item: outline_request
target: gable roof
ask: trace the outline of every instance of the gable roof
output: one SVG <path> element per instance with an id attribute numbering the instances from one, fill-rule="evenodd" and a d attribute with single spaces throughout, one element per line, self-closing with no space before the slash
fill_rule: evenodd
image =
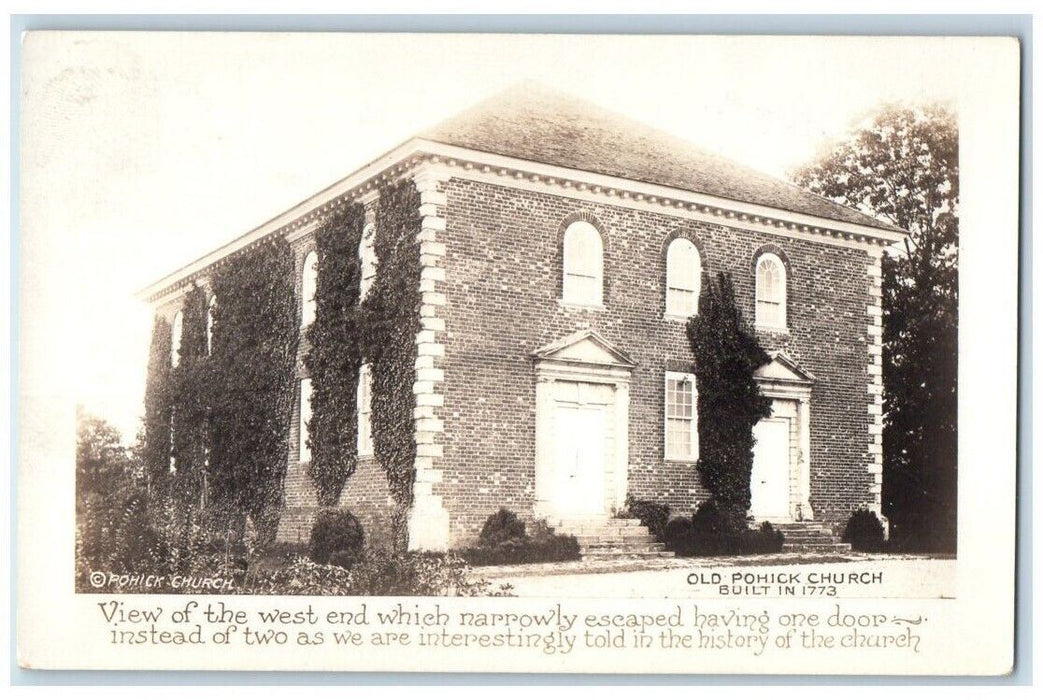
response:
<path id="1" fill-rule="evenodd" d="M 815 377 L 811 373 L 799 366 L 800 365 L 782 350 L 769 353 L 771 361 L 754 371 L 754 375 L 757 379 L 790 383 L 809 384 L 815 382 Z"/>
<path id="2" fill-rule="evenodd" d="M 526 82 L 492 97 L 418 135 L 422 139 L 479 151 L 649 183 L 902 233 L 900 228 L 704 150 L 683 139 L 585 101 L 550 90 L 536 83 Z"/>

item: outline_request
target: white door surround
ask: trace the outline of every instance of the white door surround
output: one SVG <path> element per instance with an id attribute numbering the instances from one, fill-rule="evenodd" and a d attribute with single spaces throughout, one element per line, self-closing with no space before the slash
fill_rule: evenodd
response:
<path id="1" fill-rule="evenodd" d="M 754 427 L 754 435 L 763 439 L 763 444 L 754 447 L 754 469 L 751 475 L 751 514 L 759 521 L 783 522 L 813 520 L 814 516 L 810 503 L 810 403 L 814 376 L 802 369 L 782 351 L 771 354 L 772 360 L 757 370 L 755 377 L 762 394 L 772 400 L 772 415 Z"/>
<path id="2" fill-rule="evenodd" d="M 636 365 L 627 355 L 593 330 L 585 330 L 570 335 L 534 351 L 536 382 L 536 415 L 535 514 L 537 518 L 576 517 L 609 517 L 613 511 L 622 508 L 627 494 L 629 391 L 631 372 Z"/>

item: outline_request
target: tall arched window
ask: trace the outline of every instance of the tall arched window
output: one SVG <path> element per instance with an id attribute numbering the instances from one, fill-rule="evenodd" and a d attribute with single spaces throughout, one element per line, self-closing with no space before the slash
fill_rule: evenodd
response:
<path id="1" fill-rule="evenodd" d="M 374 450 L 371 421 L 372 383 L 370 366 L 364 363 L 360 368 L 357 392 L 357 455 L 362 456 L 372 455 Z"/>
<path id="2" fill-rule="evenodd" d="M 298 461 L 303 462 L 311 462 L 311 451 L 309 443 L 310 435 L 309 431 L 312 418 L 312 380 L 304 377 L 299 384 L 300 390 L 298 444 L 299 450 Z"/>
<path id="3" fill-rule="evenodd" d="M 670 243 L 667 253 L 667 271 L 666 316 L 688 317 L 697 314 L 701 280 L 701 259 L 697 248 L 690 240 L 678 238 Z"/>
<path id="4" fill-rule="evenodd" d="M 316 313 L 316 303 L 315 298 L 317 286 L 318 266 L 318 255 L 314 250 L 305 255 L 302 276 L 301 292 L 302 304 L 302 327 L 310 326 L 314 322 Z"/>
<path id="5" fill-rule="evenodd" d="M 211 295 L 209 299 L 207 307 L 206 328 L 207 355 L 212 354 L 213 340 L 213 331 L 215 318 L 216 302 L 216 295 Z"/>
<path id="6" fill-rule="evenodd" d="M 597 306 L 602 304 L 603 272 L 603 244 L 600 232 L 591 224 L 585 221 L 578 221 L 573 223 L 566 229 L 563 242 L 563 269 L 562 300 L 567 303 Z"/>
<path id="7" fill-rule="evenodd" d="M 183 313 L 179 310 L 174 317 L 171 326 L 171 366 L 176 368 L 179 364 L 180 358 L 180 349 L 183 325 Z"/>
<path id="8" fill-rule="evenodd" d="M 786 304 L 787 290 L 786 269 L 781 259 L 773 253 L 765 253 L 758 260 L 756 268 L 756 325 L 771 328 L 786 328 Z"/>
<path id="9" fill-rule="evenodd" d="M 361 271 L 360 286 L 360 300 L 366 298 L 376 276 L 378 261 L 375 251 L 375 230 L 373 225 L 369 224 L 364 228 L 359 247 L 359 255 Z"/>

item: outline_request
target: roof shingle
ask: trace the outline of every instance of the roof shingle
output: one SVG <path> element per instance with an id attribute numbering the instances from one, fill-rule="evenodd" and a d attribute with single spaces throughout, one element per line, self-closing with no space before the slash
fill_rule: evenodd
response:
<path id="1" fill-rule="evenodd" d="M 422 138 L 444 144 L 516 158 L 685 190 L 890 231 L 902 231 L 890 224 L 704 150 L 683 139 L 582 100 L 527 82 L 494 96 L 418 135 Z"/>

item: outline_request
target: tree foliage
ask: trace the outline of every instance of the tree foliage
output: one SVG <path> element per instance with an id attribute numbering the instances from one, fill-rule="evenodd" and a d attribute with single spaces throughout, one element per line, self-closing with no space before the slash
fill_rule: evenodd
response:
<path id="1" fill-rule="evenodd" d="M 895 537 L 911 540 L 910 546 L 955 549 L 957 465 L 957 346 L 959 183 L 958 132 L 955 114 L 940 105 L 919 108 L 888 106 L 825 156 L 794 174 L 796 182 L 814 192 L 883 219 L 909 232 L 901 248 L 885 254 L 882 262 L 884 446 L 883 508 L 893 525 Z"/>
<path id="2" fill-rule="evenodd" d="M 356 204 L 337 212 L 322 223 L 316 235 L 318 262 L 315 320 L 306 332 L 310 349 L 304 361 L 312 381 L 312 417 L 308 427 L 311 462 L 309 472 L 315 484 L 319 503 L 323 508 L 336 505 L 346 480 L 355 471 L 357 456 L 357 392 L 361 360 L 359 299 L 361 271 L 359 257 L 359 246 L 365 221 L 365 212 L 361 205 Z"/>
<path id="3" fill-rule="evenodd" d="M 770 401 L 762 395 L 754 377 L 755 370 L 771 360 L 747 326 L 735 301 L 733 282 L 727 274 L 719 273 L 716 279 L 709 279 L 703 284 L 699 304 L 699 314 L 688 321 L 687 332 L 694 355 L 698 397 L 698 426 L 700 453 L 697 468 L 703 483 L 710 492 L 722 516 L 735 533 L 745 528 L 745 522 L 751 499 L 750 484 L 753 460 L 753 426 L 762 418 L 770 416 Z"/>

